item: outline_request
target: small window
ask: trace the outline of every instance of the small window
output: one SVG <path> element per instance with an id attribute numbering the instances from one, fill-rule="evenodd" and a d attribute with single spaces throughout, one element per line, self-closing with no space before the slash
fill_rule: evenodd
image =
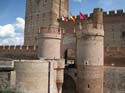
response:
<path id="1" fill-rule="evenodd" d="M 122 39 L 124 39 L 125 41 L 125 32 L 122 32 Z"/>
<path id="2" fill-rule="evenodd" d="M 77 73 L 73 74 L 76 76 L 74 77 L 77 77 Z"/>
<path id="3" fill-rule="evenodd" d="M 37 17 L 39 17 L 39 14 L 37 14 Z"/>
<path id="4" fill-rule="evenodd" d="M 88 83 L 88 88 L 90 88 L 90 85 Z"/>

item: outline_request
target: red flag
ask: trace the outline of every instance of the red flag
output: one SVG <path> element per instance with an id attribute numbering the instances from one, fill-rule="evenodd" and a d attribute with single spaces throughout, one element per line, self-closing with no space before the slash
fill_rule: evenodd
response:
<path id="1" fill-rule="evenodd" d="M 80 20 L 86 20 L 87 18 L 84 14 L 80 12 Z"/>

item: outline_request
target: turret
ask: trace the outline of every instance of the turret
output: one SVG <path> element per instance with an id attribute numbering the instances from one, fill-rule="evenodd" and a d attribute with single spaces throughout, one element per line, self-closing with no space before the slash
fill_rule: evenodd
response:
<path id="1" fill-rule="evenodd" d="M 45 27 L 41 27 L 41 31 L 39 32 L 38 39 L 38 57 L 41 59 L 60 59 L 60 54 L 61 48 L 60 50 L 61 46 L 61 34 L 58 30 L 60 29 L 53 27 L 49 28 Z"/>
<path id="2" fill-rule="evenodd" d="M 94 27 L 97 27 L 99 25 L 97 24 L 102 25 L 103 25 L 103 10 L 100 8 L 96 8 L 94 9 L 93 18 L 92 16 Z"/>
<path id="3" fill-rule="evenodd" d="M 94 9 L 94 11 L 92 19 L 89 19 L 89 21 L 81 25 L 82 27 L 81 31 L 77 31 L 77 55 L 77 73 L 78 77 L 77 78 L 77 82 L 78 86 L 77 93 L 103 93 L 103 73 L 104 55 L 103 49 L 104 45 L 103 40 L 104 42 L 104 37 L 103 20 L 103 13 L 102 9 L 97 8 L 99 9 Z"/>

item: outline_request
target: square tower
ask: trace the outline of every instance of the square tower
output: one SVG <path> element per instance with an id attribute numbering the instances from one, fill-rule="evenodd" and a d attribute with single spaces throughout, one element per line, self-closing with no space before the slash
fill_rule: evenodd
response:
<path id="1" fill-rule="evenodd" d="M 40 27 L 58 27 L 57 17 L 58 18 L 62 16 L 62 15 L 67 16 L 68 14 L 68 10 L 69 0 L 26 0 L 26 15 L 25 22 L 26 20 L 25 27 L 24 41 L 24 45 L 29 45 L 29 46 L 33 45 L 37 45 L 38 41 L 38 34 Z"/>

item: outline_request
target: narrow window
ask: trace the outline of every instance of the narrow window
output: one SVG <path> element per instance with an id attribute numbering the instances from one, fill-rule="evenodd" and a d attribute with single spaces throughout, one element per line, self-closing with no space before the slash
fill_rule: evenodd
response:
<path id="1" fill-rule="evenodd" d="M 123 32 L 122 33 L 122 40 L 125 40 L 125 31 Z"/>
<path id="2" fill-rule="evenodd" d="M 88 88 L 90 88 L 90 85 L 88 83 Z"/>

